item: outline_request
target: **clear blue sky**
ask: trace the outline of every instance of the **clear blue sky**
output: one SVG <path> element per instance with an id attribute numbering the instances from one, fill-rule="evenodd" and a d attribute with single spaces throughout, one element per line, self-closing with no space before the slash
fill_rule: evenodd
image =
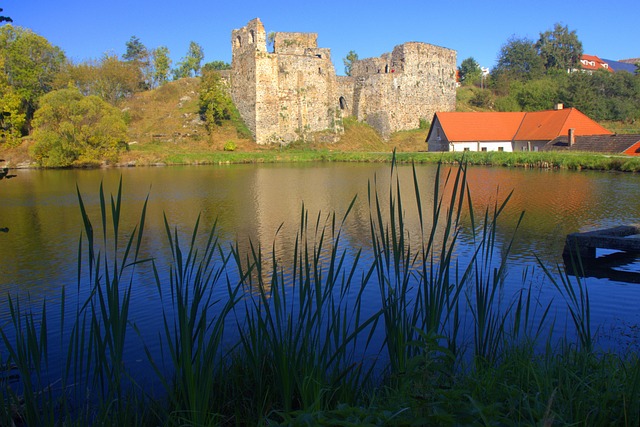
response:
<path id="1" fill-rule="evenodd" d="M 474 1 L 460 0 L 455 2 L 426 0 L 416 1 L 391 0 L 343 1 L 189 0 L 180 2 L 121 0 L 104 1 L 86 0 L 18 0 L 0 1 L 0 6 L 14 21 L 13 25 L 29 28 L 63 50 L 74 61 L 97 59 L 107 52 L 122 55 L 131 36 L 135 34 L 149 49 L 164 45 L 169 48 L 174 64 L 186 54 L 190 40 L 199 43 L 204 49 L 206 63 L 215 60 L 231 61 L 231 30 L 241 27 L 256 16 L 261 19 L 267 31 L 317 32 L 319 47 L 330 48 L 337 73 L 343 74 L 342 60 L 350 50 L 355 50 L 361 59 L 392 51 L 394 46 L 409 41 L 421 41 L 457 50 L 458 65 L 464 58 L 473 57 L 483 66 L 493 67 L 501 46 L 513 35 L 537 40 L 540 33 L 560 23 L 576 31 L 586 53 L 613 60 L 640 57 L 640 31 L 637 26 L 640 15 L 640 0 L 604 1 L 587 0 Z"/>

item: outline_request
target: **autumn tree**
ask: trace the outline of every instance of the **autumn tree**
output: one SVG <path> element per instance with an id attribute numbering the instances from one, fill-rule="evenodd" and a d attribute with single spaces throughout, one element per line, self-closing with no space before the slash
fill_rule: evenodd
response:
<path id="1" fill-rule="evenodd" d="M 580 68 L 580 62 L 583 51 L 582 44 L 579 40 L 575 31 L 569 31 L 568 27 L 556 23 L 553 30 L 546 31 L 540 34 L 540 37 L 535 46 L 547 72 L 559 71 L 564 72 Z"/>
<path id="2" fill-rule="evenodd" d="M 345 66 L 344 71 L 347 76 L 351 76 L 352 69 L 353 65 L 358 59 L 358 55 L 355 51 L 351 50 L 343 60 L 344 66 Z"/>
<path id="3" fill-rule="evenodd" d="M 65 61 L 65 55 L 59 48 L 52 45 L 44 38 L 26 29 L 6 24 L 0 28 L 0 56 L 4 65 L 2 69 L 3 77 L 12 89 L 22 100 L 21 113 L 25 114 L 27 121 L 31 118 L 38 105 L 38 99 L 52 89 L 55 76 Z"/>
<path id="4" fill-rule="evenodd" d="M 48 93 L 42 97 L 39 108 L 34 116 L 33 123 L 35 144 L 31 148 L 31 153 L 39 165 L 46 167 L 64 167 L 117 161 L 119 153 L 125 146 L 127 128 L 122 114 L 120 110 L 96 96 L 83 96 L 75 86 Z"/>
<path id="5" fill-rule="evenodd" d="M 106 54 L 98 61 L 88 61 L 78 64 L 68 64 L 58 76 L 56 80 L 56 89 L 63 89 L 71 85 L 77 87 L 84 96 L 95 95 L 112 104 L 116 105 L 122 100 L 143 89 L 140 85 L 141 77 L 140 70 L 135 63 L 120 60 L 116 54 Z"/>

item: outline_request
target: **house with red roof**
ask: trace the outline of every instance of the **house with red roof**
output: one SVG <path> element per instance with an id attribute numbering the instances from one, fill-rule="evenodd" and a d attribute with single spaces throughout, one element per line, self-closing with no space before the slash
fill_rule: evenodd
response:
<path id="1" fill-rule="evenodd" d="M 564 108 L 560 104 L 553 110 L 529 112 L 435 112 L 426 141 L 429 151 L 539 151 L 551 141 L 561 136 L 573 137 L 591 135 L 613 135 L 610 131 L 595 122 L 575 108 Z"/>
<path id="2" fill-rule="evenodd" d="M 605 70 L 613 73 L 614 71 L 607 62 L 594 55 L 589 55 L 583 54 L 580 61 L 581 63 L 582 71 L 590 73 L 600 70 Z"/>

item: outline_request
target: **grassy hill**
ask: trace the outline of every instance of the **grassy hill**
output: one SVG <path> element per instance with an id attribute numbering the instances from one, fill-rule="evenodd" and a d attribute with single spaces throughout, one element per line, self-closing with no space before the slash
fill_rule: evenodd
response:
<path id="1" fill-rule="evenodd" d="M 170 163 L 186 156 L 197 162 L 199 154 L 203 163 L 211 152 L 223 152 L 225 144 L 232 141 L 236 147 L 236 152 L 279 151 L 280 147 L 258 145 L 252 140 L 238 136 L 234 123 L 226 123 L 209 133 L 199 115 L 198 108 L 199 78 L 188 78 L 168 83 L 157 89 L 136 94 L 121 106 L 129 118 L 129 151 L 122 156 L 122 163 L 152 164 L 157 163 Z M 399 151 L 425 151 L 427 129 L 420 129 L 395 133 L 388 141 L 384 141 L 371 127 L 348 117 L 345 121 L 345 132 L 338 143 L 291 144 L 290 149 L 303 150 L 358 151 L 375 152 L 391 152 L 395 148 Z"/>

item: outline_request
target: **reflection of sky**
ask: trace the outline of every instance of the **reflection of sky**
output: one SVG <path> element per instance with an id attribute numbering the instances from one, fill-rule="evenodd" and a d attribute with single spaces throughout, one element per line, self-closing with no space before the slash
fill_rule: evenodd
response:
<path id="1" fill-rule="evenodd" d="M 284 266 L 291 264 L 303 206 L 306 211 L 307 235 L 313 244 L 324 229 L 331 238 L 333 212 L 338 230 L 353 196 L 357 199 L 342 228 L 341 240 L 351 258 L 359 247 L 363 250 L 360 265 L 366 270 L 371 264 L 370 210 L 368 204 L 368 184 L 377 184 L 384 218 L 388 219 L 389 166 L 362 164 L 314 164 L 310 165 L 212 166 L 80 171 L 20 171 L 17 178 L 0 186 L 3 207 L 0 211 L 0 226 L 10 227 L 10 233 L 1 235 L 0 292 L 24 297 L 29 293 L 34 307 L 39 307 L 43 298 L 55 305 L 62 286 L 67 286 L 67 299 L 73 304 L 76 293 L 78 240 L 82 229 L 76 194 L 76 183 L 82 194 L 89 214 L 95 222 L 96 238 L 100 239 L 98 189 L 102 181 L 107 195 L 117 192 L 118 179 L 122 176 L 124 189 L 121 248 L 137 223 L 145 198 L 150 195 L 141 259 L 155 259 L 161 276 L 166 276 L 170 257 L 164 227 L 163 213 L 186 247 L 199 214 L 201 223 L 197 241 L 203 245 L 215 222 L 226 251 L 231 243 L 238 240 L 241 256 L 247 256 L 248 239 L 261 248 L 267 260 L 275 241 L 278 260 Z M 566 233 L 640 221 L 640 189 L 638 176 L 630 174 L 550 171 L 479 167 L 469 169 L 468 180 L 477 223 L 512 191 L 512 195 L 498 223 L 496 248 L 503 251 L 514 232 L 520 212 L 526 212 L 513 244 L 503 297 L 507 302 L 524 286 L 532 286 L 542 307 L 550 301 L 560 302 L 560 297 L 537 264 L 536 255 L 552 270 L 559 261 Z M 588 279 L 594 325 L 602 325 L 602 335 L 612 343 L 630 334 L 618 328 L 639 325 L 640 285 L 631 285 L 604 279 Z M 147 337 L 156 336 L 161 329 L 158 293 L 149 265 L 136 268 L 132 286 L 132 320 Z M 413 246 L 421 241 L 411 166 L 402 166 L 398 168 L 406 228 Z M 435 166 L 416 166 L 423 213 L 428 228 L 431 223 Z M 463 216 L 456 259 L 463 264 L 473 253 L 470 217 L 467 211 Z M 143 359 L 143 347 L 133 332 L 128 350 L 132 361 Z M 373 313 L 378 304 L 377 283 L 372 283 L 365 297 L 368 312 Z M 3 324 L 9 315 L 4 305 L 0 319 Z M 559 304 L 558 318 L 566 313 Z M 87 289 L 80 289 L 81 298 L 86 296 Z M 55 308 L 49 314 L 60 317 Z M 227 292 L 222 286 L 217 296 Z M 445 198 L 443 212 L 449 207 Z"/>

